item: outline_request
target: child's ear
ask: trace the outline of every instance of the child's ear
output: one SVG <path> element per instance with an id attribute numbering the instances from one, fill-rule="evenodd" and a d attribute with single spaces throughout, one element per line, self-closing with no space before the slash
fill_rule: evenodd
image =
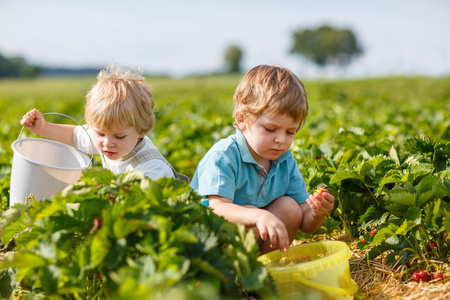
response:
<path id="1" fill-rule="evenodd" d="M 147 134 L 149 132 L 144 132 L 140 134 L 139 133 L 139 138 L 144 138 Z"/>
<path id="2" fill-rule="evenodd" d="M 236 123 L 241 131 L 245 129 L 245 118 L 244 114 L 240 111 L 239 110 L 235 112 L 235 119 Z"/>

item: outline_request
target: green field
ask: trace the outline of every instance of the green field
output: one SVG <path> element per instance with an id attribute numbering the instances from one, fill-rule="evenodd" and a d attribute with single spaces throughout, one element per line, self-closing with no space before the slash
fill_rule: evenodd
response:
<path id="1" fill-rule="evenodd" d="M 304 128 L 295 137 L 300 144 L 304 141 L 318 145 L 325 143 L 334 145 L 340 130 L 360 127 L 369 141 L 402 144 L 406 138 L 417 136 L 422 133 L 432 137 L 450 140 L 450 77 L 440 78 L 418 77 L 395 77 L 387 78 L 345 81 L 305 81 L 310 105 L 309 115 Z M 152 85 L 157 119 L 156 127 L 150 135 L 158 147 L 174 166 L 182 172 L 192 177 L 197 162 L 214 142 L 232 132 L 232 99 L 234 90 L 240 79 L 239 76 L 221 77 L 223 76 L 178 79 L 158 78 L 148 78 L 146 82 Z M 85 96 L 95 82 L 96 77 L 66 78 L 62 77 L 27 80 L 0 80 L 0 110 L 2 114 L 0 132 L 2 154 L 1 163 L 5 168 L 11 160 L 11 144 L 17 137 L 21 129 L 20 122 L 21 116 L 34 107 L 43 112 L 57 112 L 68 114 L 83 123 L 83 111 Z M 63 117 L 50 117 L 49 121 L 66 122 Z"/>
<path id="2" fill-rule="evenodd" d="M 305 126 L 296 136 L 292 149 L 310 192 L 319 184 L 325 184 L 336 197 L 336 205 L 318 234 L 330 238 L 338 232 L 360 239 L 359 248 L 367 251 L 368 261 L 384 253 L 390 265 L 397 266 L 411 260 L 415 264 L 407 273 L 423 267 L 431 272 L 448 267 L 450 244 L 447 237 L 450 228 L 450 77 L 393 77 L 337 81 L 304 81 L 308 96 L 310 108 Z M 157 118 L 156 127 L 149 135 L 161 152 L 178 171 L 192 177 L 198 162 L 216 141 L 234 132 L 232 115 L 234 90 L 240 80 L 240 76 L 213 76 L 176 79 L 164 78 L 147 78 L 146 82 L 152 85 Z M 11 143 L 17 139 L 21 130 L 20 119 L 29 109 L 36 108 L 43 112 L 57 112 L 69 115 L 83 123 L 83 111 L 85 95 L 96 81 L 95 77 L 0 80 L 0 195 L 4 210 L 8 205 L 12 154 Z M 55 285 L 65 286 L 64 295 L 70 294 L 75 287 L 70 280 L 49 275 L 37 267 L 31 271 L 42 281 L 49 276 L 56 282 L 52 287 L 38 286 L 48 295 L 60 295 Z M 10 220 L 2 223 L 15 224 L 6 236 L 11 237 L 12 230 L 25 226 L 49 232 L 58 226 L 41 227 L 40 218 L 50 217 L 39 215 L 38 211 L 45 208 L 36 203 L 31 206 L 37 217 L 34 221 L 19 219 L 21 225 Z M 199 264 L 194 269 L 199 274 L 212 276 L 219 287 L 212 295 L 229 295 L 230 285 L 211 268 Z M 124 178 L 115 179 L 108 174 L 102 179 L 105 185 L 111 183 L 111 190 L 98 190 L 99 196 L 107 199 L 114 197 L 132 197 L 112 188 L 129 184 Z M 246 279 L 239 283 L 240 289 L 265 293 L 256 278 L 263 278 L 262 273 L 250 274 L 240 269 L 235 275 Z M 111 282 L 126 273 L 115 273 L 125 260 L 112 268 L 105 253 L 105 262 L 90 267 L 89 272 L 101 270 Z M 105 292 L 110 286 L 100 284 L 88 285 L 91 290 L 78 293 L 88 298 Z M 89 176 L 100 176 L 96 168 L 83 182 L 90 190 L 90 198 L 97 188 Z M 27 252 L 39 256 L 40 246 L 27 240 L 22 245 Z M 177 279 L 172 278 L 174 282 L 191 282 L 197 273 L 188 272 Z M 59 116 L 48 116 L 47 120 L 54 122 L 72 122 Z M 22 274 L 24 289 L 34 281 L 29 275 Z M 166 188 L 160 191 L 162 199 L 172 199 Z M 311 240 L 311 235 L 298 234 L 298 239 Z M 440 265 L 430 264 L 432 258 L 439 259 Z M 430 252 L 425 249 L 433 242 L 435 246 Z M 257 263 L 250 260 L 245 262 L 256 268 Z M 226 252 L 230 260 L 238 258 Z M 200 216 L 193 210 L 192 219 Z M 117 237 L 117 246 L 124 242 Z M 128 286 L 129 290 L 124 287 L 123 293 L 134 289 Z M 74 197 L 71 201 L 84 201 Z M 61 197 L 64 203 L 70 198 Z M 229 241 L 224 235 L 220 240 Z M 168 251 L 167 246 L 158 249 Z M 241 232 L 235 235 L 243 238 Z M 25 130 L 24 135 L 32 135 Z M 174 249 L 181 244 L 173 244 Z M 113 249 L 119 251 L 121 246 Z"/>

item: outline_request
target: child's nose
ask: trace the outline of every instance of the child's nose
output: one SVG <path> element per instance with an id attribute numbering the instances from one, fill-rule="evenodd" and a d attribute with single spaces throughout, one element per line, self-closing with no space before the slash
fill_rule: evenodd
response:
<path id="1" fill-rule="evenodd" d="M 114 144 L 113 138 L 109 137 L 105 137 L 103 142 L 106 147 L 112 147 Z"/>
<path id="2" fill-rule="evenodd" d="M 284 134 L 278 134 L 275 139 L 275 142 L 280 143 L 284 143 L 286 139 Z"/>

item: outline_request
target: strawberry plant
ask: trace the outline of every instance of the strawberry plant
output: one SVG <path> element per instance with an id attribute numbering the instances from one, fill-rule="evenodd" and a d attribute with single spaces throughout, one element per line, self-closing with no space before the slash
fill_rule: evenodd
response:
<path id="1" fill-rule="evenodd" d="M 433 139 L 423 135 L 406 140 L 404 149 L 398 146 L 390 147 L 385 154 L 372 155 L 364 149 L 368 147 L 375 148 L 377 143 L 363 137 L 363 131 L 353 130 L 339 137 L 340 148 L 327 147 L 310 145 L 310 153 L 300 149 L 296 152 L 300 168 L 309 187 L 324 183 L 336 199 L 335 209 L 330 213 L 331 217 L 341 224 L 341 229 L 355 237 L 363 236 L 364 241 L 359 244 L 360 249 L 369 249 L 369 258 L 373 258 L 388 251 L 388 261 L 392 264 L 402 264 L 414 257 L 430 259 L 431 257 L 444 259 L 448 257 L 450 246 L 443 235 L 450 230 L 450 206 L 449 202 L 450 188 L 450 143 L 439 139 Z M 430 251 L 425 250 L 434 244 Z M 323 228 L 316 233 L 324 232 Z"/>
<path id="2" fill-rule="evenodd" d="M 155 182 L 143 177 L 140 173 L 123 174 L 116 176 L 100 167 L 86 170 L 81 180 L 50 200 L 32 201 L 30 205 L 18 205 L 8 210 L 1 218 L 1 238 L 5 244 L 15 243 L 15 252 L 8 252 L 1 264 L 4 278 L 1 289 L 12 292 L 19 286 L 20 291 L 32 298 L 47 297 L 78 298 L 89 299 L 107 297 L 122 299 L 150 299 L 182 293 L 191 297 L 237 297 L 249 292 L 272 293 L 273 286 L 267 271 L 256 259 L 260 252 L 252 234 L 247 234 L 244 226 L 237 226 L 216 215 L 210 209 L 199 204 L 199 198 L 186 183 L 170 179 L 161 179 Z"/>

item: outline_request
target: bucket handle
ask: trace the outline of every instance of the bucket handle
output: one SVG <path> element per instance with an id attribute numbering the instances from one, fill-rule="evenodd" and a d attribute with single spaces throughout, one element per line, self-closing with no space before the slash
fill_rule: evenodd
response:
<path id="1" fill-rule="evenodd" d="M 51 114 L 56 115 L 60 115 L 68 118 L 72 120 L 82 127 L 88 136 L 92 147 L 92 150 L 89 164 L 88 169 L 92 164 L 94 152 L 94 145 L 90 136 L 85 127 L 84 127 L 74 118 L 68 115 L 62 113 L 54 112 L 48 112 L 46 113 L 41 114 L 44 115 L 49 115 Z M 24 125 L 22 128 L 22 129 L 19 134 L 18 138 L 19 140 L 25 127 Z"/>

